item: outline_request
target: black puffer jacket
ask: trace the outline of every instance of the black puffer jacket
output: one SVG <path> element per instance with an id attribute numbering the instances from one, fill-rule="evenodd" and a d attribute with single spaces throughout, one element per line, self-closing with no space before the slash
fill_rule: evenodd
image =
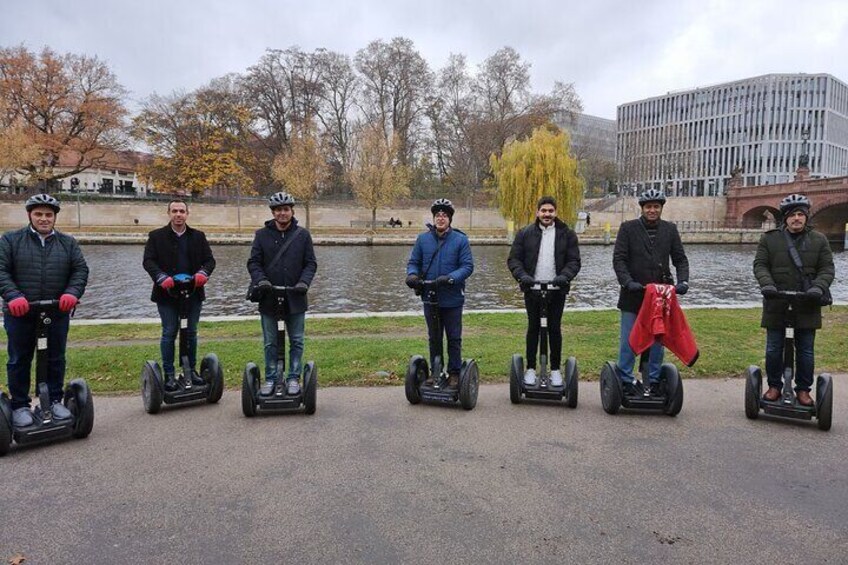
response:
<path id="1" fill-rule="evenodd" d="M 651 243 L 642 217 L 622 223 L 617 234 L 613 255 L 613 267 L 621 288 L 617 307 L 622 311 L 639 312 L 645 291 L 629 291 L 625 289 L 628 282 L 635 281 L 645 285 L 652 283 L 662 283 L 669 284 L 675 281 L 670 272 L 669 258 L 675 267 L 678 282 L 689 282 L 689 266 L 676 225 L 670 222 L 659 220 L 653 245 Z"/>
<path id="2" fill-rule="evenodd" d="M 0 293 L 6 303 L 21 296 L 25 296 L 29 301 L 58 299 L 63 293 L 72 294 L 78 298 L 82 297 L 87 283 L 89 270 L 79 245 L 73 237 L 57 231 L 46 239 L 43 247 L 38 234 L 28 226 L 17 230 L 6 232 L 0 239 Z M 9 311 L 4 304 L 4 311 Z"/>
<path id="3" fill-rule="evenodd" d="M 523 228 L 517 233 L 509 253 L 507 264 L 515 280 L 520 281 L 522 277 L 526 275 L 533 276 L 536 270 L 542 238 L 542 234 L 538 221 Z M 581 262 L 577 235 L 562 221 L 554 219 L 555 233 L 554 254 L 556 275 L 568 277 L 569 282 L 575 278 L 581 269 Z"/>
<path id="4" fill-rule="evenodd" d="M 277 230 L 274 219 L 267 221 L 264 227 L 256 231 L 247 267 L 254 285 L 264 279 L 270 281 L 273 285 L 293 287 L 300 282 L 310 286 L 317 269 L 317 264 L 311 236 L 308 230 L 298 226 L 297 220 L 293 217 L 291 227 L 284 232 Z M 298 314 L 307 311 L 307 298 L 305 294 L 290 292 L 287 303 L 290 314 Z M 273 297 L 269 295 L 259 303 L 259 312 L 274 316 L 276 307 Z M 275 264 L 270 265 L 280 248 L 287 239 L 296 237 Z"/>

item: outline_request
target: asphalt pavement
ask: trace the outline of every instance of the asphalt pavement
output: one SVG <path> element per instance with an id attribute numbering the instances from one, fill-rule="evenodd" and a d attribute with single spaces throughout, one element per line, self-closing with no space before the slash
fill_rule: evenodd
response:
<path id="1" fill-rule="evenodd" d="M 220 404 L 167 409 L 155 416 L 144 414 L 140 397 L 95 397 L 96 423 L 89 439 L 14 450 L 1 460 L 3 492 L 0 508 L 0 563 L 22 555 L 26 565 L 76 563 L 725 563 L 847 563 L 848 554 L 848 376 L 836 376 L 833 429 L 822 433 L 813 423 L 744 418 L 742 380 L 686 380 L 683 412 L 676 418 L 652 414 L 604 414 L 596 382 L 581 382 L 578 408 L 540 402 L 511 405 L 507 385 L 482 385 L 477 408 L 469 413 L 458 408 L 407 404 L 402 387 L 320 389 L 316 415 L 242 416 L 239 391 L 227 391 Z"/>

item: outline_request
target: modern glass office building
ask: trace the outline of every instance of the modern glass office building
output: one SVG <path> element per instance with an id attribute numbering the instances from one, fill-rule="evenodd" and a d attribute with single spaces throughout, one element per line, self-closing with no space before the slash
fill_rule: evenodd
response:
<path id="1" fill-rule="evenodd" d="M 723 194 L 726 183 L 734 171 L 741 174 L 746 187 L 792 181 L 805 153 L 812 179 L 848 175 L 848 85 L 828 74 L 770 74 L 733 82 L 681 91 L 621 105 L 617 108 L 617 131 L 616 158 L 621 186 L 628 191 L 640 191 L 648 187 L 664 188 L 669 195 L 696 196 Z"/>

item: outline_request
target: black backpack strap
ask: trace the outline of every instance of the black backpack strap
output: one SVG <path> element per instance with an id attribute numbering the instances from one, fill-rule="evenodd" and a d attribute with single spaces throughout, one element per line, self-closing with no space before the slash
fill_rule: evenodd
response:
<path id="1" fill-rule="evenodd" d="M 800 255 L 788 230 L 783 229 L 782 232 L 786 241 L 790 257 L 796 268 L 799 274 L 803 290 L 806 291 L 811 286 L 811 282 L 808 276 L 804 273 L 802 261 Z"/>

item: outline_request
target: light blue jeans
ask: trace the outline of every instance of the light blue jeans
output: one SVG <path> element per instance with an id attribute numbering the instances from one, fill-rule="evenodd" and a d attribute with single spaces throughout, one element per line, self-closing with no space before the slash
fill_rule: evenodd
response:
<path id="1" fill-rule="evenodd" d="M 305 313 L 286 315 L 285 322 L 289 344 L 288 359 L 289 367 L 287 379 L 295 379 L 300 377 L 304 343 Z M 263 335 L 265 363 L 265 380 L 277 382 L 277 361 L 279 345 L 277 341 L 277 320 L 275 316 L 260 314 Z"/>
<path id="2" fill-rule="evenodd" d="M 623 382 L 632 384 L 635 380 L 633 372 L 636 359 L 636 355 L 629 344 L 629 337 L 637 317 L 637 313 L 621 311 L 620 316 L 620 342 L 617 366 L 619 376 Z M 648 372 L 648 383 L 658 383 L 659 375 L 664 356 L 664 346 L 658 342 L 649 349 Z"/>

